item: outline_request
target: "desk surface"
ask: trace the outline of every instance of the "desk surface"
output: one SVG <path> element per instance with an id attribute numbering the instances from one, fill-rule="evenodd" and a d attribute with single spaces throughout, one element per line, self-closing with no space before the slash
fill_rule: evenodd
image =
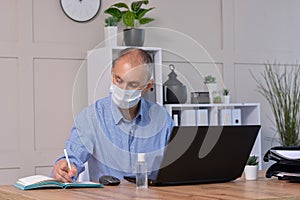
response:
<path id="1" fill-rule="evenodd" d="M 141 189 L 137 190 L 134 184 L 124 181 L 123 180 L 119 186 L 107 186 L 103 188 L 64 189 L 44 189 L 24 191 L 18 189 L 13 186 L 4 185 L 0 186 L 0 199 L 11 199 L 16 200 L 20 199 L 25 200 L 36 200 L 40 199 L 47 200 L 74 200 L 111 199 L 171 199 L 175 200 L 190 199 L 226 199 L 230 200 L 239 199 L 276 199 L 280 200 L 291 199 L 293 200 L 300 199 L 300 183 L 292 183 L 285 181 L 275 179 L 277 178 L 269 179 L 263 178 L 263 173 L 261 173 L 260 178 L 256 181 L 247 181 L 241 178 L 231 182 L 210 184 L 205 184 L 181 186 L 151 187 L 145 190 Z"/>

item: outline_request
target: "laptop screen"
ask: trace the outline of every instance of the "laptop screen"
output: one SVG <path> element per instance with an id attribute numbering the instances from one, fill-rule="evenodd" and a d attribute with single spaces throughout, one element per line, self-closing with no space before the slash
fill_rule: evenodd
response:
<path id="1" fill-rule="evenodd" d="M 163 185 L 199 183 L 217 182 L 221 182 L 233 180 L 241 176 L 247 160 L 250 154 L 260 129 L 260 125 L 245 125 L 241 126 L 195 126 L 175 127 L 173 128 L 169 143 L 164 153 L 164 154 L 160 169 L 156 172 L 157 176 L 152 180 L 152 184 Z"/>

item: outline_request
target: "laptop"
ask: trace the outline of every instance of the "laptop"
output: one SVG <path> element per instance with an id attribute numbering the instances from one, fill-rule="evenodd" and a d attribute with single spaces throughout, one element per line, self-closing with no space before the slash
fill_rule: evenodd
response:
<path id="1" fill-rule="evenodd" d="M 174 127 L 171 134 L 170 139 L 160 163 L 160 168 L 157 170 L 152 172 L 148 177 L 148 184 L 154 186 L 177 185 L 207 183 L 228 182 L 241 177 L 248 158 L 254 145 L 261 126 L 259 125 L 243 125 L 241 126 L 188 126 Z M 135 176 L 124 176 L 124 179 L 131 182 L 135 182 Z"/>

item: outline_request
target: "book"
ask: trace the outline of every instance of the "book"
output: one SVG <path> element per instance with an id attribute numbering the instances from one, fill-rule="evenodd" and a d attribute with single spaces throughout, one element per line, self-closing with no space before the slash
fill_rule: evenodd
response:
<path id="1" fill-rule="evenodd" d="M 41 175 L 32 175 L 34 176 L 30 176 L 18 179 L 18 181 L 13 185 L 16 187 L 22 190 L 27 190 L 43 188 L 60 188 L 64 189 L 69 188 L 100 188 L 104 187 L 103 184 L 92 182 L 81 182 L 69 183 L 65 183 L 63 182 L 47 176 Z"/>

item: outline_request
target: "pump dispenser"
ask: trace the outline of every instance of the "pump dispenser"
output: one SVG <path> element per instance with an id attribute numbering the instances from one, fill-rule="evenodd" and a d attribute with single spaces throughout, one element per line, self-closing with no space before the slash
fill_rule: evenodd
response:
<path id="1" fill-rule="evenodd" d="M 136 168 L 136 187 L 137 189 L 142 188 L 148 188 L 148 181 L 147 166 L 145 158 L 145 153 L 138 153 L 138 158 Z"/>

